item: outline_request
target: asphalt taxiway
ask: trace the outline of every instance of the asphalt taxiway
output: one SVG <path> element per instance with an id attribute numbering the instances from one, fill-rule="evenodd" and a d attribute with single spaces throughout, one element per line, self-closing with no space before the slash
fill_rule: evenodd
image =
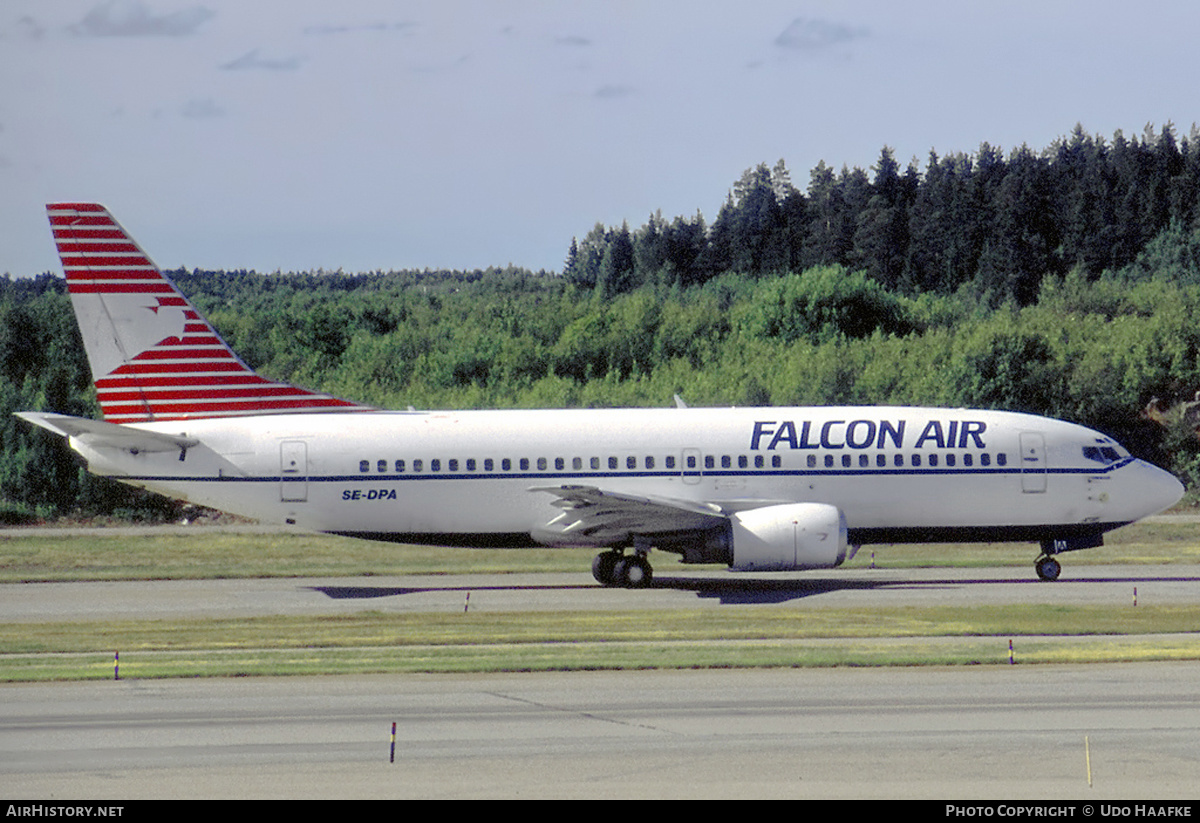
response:
<path id="1" fill-rule="evenodd" d="M 753 575 L 738 574 L 718 569 L 703 571 L 660 568 L 650 589 L 601 588 L 587 573 L 378 576 L 348 578 L 260 578 L 254 579 L 0 584 L 0 622 L 131 619 L 351 613 L 366 609 L 383 612 L 461 611 L 468 602 L 472 611 L 665 609 L 749 605 L 774 605 L 796 608 L 835 607 L 880 607 L 1025 603 L 1128 606 L 1135 596 L 1144 604 L 1192 604 L 1200 593 L 1200 565 L 1128 566 L 1069 565 L 1058 582 L 1043 582 L 1027 567 L 889 570 L 856 568 L 841 570 Z"/>

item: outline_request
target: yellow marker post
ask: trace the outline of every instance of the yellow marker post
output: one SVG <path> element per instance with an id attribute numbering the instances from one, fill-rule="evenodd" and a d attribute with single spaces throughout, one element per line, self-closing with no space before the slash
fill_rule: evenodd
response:
<path id="1" fill-rule="evenodd" d="M 1090 749 L 1089 738 L 1085 734 L 1085 754 L 1087 777 L 1089 788 L 1093 786 L 1092 774 L 1090 762 Z"/>

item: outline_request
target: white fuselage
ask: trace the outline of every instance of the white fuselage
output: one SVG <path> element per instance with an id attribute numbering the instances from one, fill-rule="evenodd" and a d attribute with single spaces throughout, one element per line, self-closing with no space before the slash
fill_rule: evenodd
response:
<path id="1" fill-rule="evenodd" d="M 269 415 L 142 424 L 135 427 L 199 440 L 201 445 L 183 452 L 132 453 L 74 443 L 94 471 L 178 498 L 270 522 L 293 523 L 313 530 L 399 539 L 505 540 L 525 536 L 555 516 L 554 497 L 531 489 L 574 485 L 713 506 L 728 514 L 780 503 L 826 503 L 844 511 L 851 543 L 963 540 L 1040 540 L 1102 532 L 1161 510 L 1178 499 L 1181 486 L 1170 474 L 1130 456 L 1112 440 L 1082 426 L 1030 415 L 989 411 L 891 407 L 764 408 L 332 413 Z"/>

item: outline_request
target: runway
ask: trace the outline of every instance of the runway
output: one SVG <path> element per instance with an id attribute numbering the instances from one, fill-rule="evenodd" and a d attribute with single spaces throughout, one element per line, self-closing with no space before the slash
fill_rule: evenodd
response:
<path id="1" fill-rule="evenodd" d="M 1200 663 L 926 669 L 692 671 L 471 676 L 401 676 L 159 681 L 9 686 L 0 688 L 0 791 L 9 797 L 66 799 L 213 798 L 879 798 L 1099 800 L 1195 798 L 1200 756 Z M 389 762 L 391 723 L 397 723 L 395 762 Z"/>

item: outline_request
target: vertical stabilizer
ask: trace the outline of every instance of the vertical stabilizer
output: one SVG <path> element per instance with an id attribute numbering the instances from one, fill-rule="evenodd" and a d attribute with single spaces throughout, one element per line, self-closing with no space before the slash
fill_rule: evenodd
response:
<path id="1" fill-rule="evenodd" d="M 101 204 L 57 203 L 46 207 L 91 367 L 103 417 L 110 422 L 127 423 L 273 413 L 364 410 L 369 407 L 262 378 L 237 356 Z"/>

